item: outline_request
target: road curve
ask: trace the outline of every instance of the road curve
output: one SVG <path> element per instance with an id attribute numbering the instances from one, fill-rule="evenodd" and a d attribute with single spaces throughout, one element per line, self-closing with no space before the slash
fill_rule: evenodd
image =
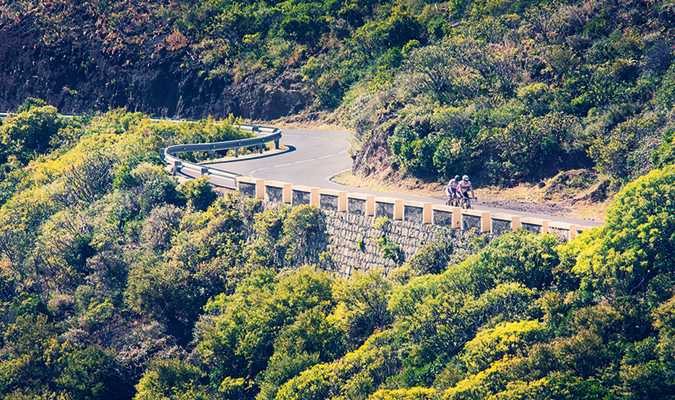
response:
<path id="1" fill-rule="evenodd" d="M 352 192 L 399 198 L 410 200 L 428 202 L 435 204 L 444 204 L 442 193 L 436 198 L 429 198 L 379 191 L 367 190 L 345 186 L 334 182 L 329 179 L 335 175 L 352 167 L 352 160 L 347 151 L 351 135 L 349 131 L 292 129 L 282 129 L 282 136 L 281 143 L 289 149 L 288 151 L 245 158 L 221 160 L 206 163 L 202 163 L 212 168 L 237 173 L 246 176 L 328 189 L 345 190 Z M 574 224 L 590 226 L 597 226 L 602 224 L 596 221 L 582 220 L 501 209 L 484 207 L 478 204 L 474 207 L 479 210 L 553 220 Z"/>

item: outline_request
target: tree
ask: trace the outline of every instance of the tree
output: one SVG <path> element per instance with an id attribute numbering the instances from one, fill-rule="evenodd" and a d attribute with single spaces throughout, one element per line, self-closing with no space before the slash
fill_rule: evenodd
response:
<path id="1" fill-rule="evenodd" d="M 219 295 L 205 307 L 212 317 L 201 319 L 197 326 L 198 351 L 210 367 L 212 381 L 219 385 L 226 379 L 262 380 L 265 376 L 259 374 L 266 370 L 275 351 L 279 352 L 269 373 L 269 389 L 272 394 L 276 385 L 293 375 L 300 365 L 312 364 L 314 359 L 329 359 L 340 353 L 338 341 L 325 342 L 330 338 L 339 337 L 338 332 L 325 317 L 332 308 L 332 279 L 325 273 L 318 273 L 309 268 L 303 268 L 278 278 L 269 269 L 255 272 L 238 286 L 236 292 L 231 296 Z M 300 357 L 293 362 L 294 354 Z M 282 339 L 275 344 L 281 334 Z"/>
<path id="2" fill-rule="evenodd" d="M 179 189 L 180 192 L 187 201 L 187 206 L 196 210 L 205 211 L 213 202 L 217 197 L 216 193 L 212 190 L 212 187 L 209 183 L 209 177 L 202 177 L 202 178 L 190 180 L 184 183 Z"/>
<path id="3" fill-rule="evenodd" d="M 551 336 L 546 326 L 536 321 L 522 321 L 513 323 L 507 322 L 499 324 L 493 328 L 489 328 L 481 331 L 470 341 L 465 344 L 461 357 L 469 374 L 475 374 L 488 368 L 489 366 L 507 356 L 517 356 L 525 354 L 528 347 L 539 342 L 546 342 Z"/>
<path id="4" fill-rule="evenodd" d="M 151 250 L 163 250 L 167 249 L 173 236 L 180 227 L 180 223 L 184 215 L 181 209 L 173 205 L 165 205 L 153 209 L 147 219 L 142 235 L 144 240 L 148 245 Z"/>
<path id="5" fill-rule="evenodd" d="M 115 177 L 114 172 L 114 165 L 115 161 L 111 158 L 101 153 L 94 152 L 86 155 L 76 164 L 66 168 L 61 178 L 60 188 L 54 191 L 52 195 L 55 202 L 65 207 L 69 207 L 92 203 L 112 189 Z"/>
<path id="6" fill-rule="evenodd" d="M 369 270 L 366 274 L 356 273 L 349 280 L 338 281 L 334 291 L 338 304 L 333 316 L 340 324 L 347 333 L 348 343 L 352 346 L 359 346 L 373 333 L 387 329 L 393 321 L 391 313 L 387 308 L 393 287 L 392 283 L 387 280 L 379 270 Z"/>
<path id="7" fill-rule="evenodd" d="M 60 393 L 68 393 L 73 400 L 82 400 L 94 398 L 112 398 L 114 397 L 110 391 L 110 386 L 112 378 L 110 375 L 114 360 L 114 353 L 110 350 L 104 350 L 94 344 L 83 349 L 72 348 L 66 343 L 62 348 L 63 354 L 59 360 L 61 367 L 61 371 L 56 382 Z"/>
<path id="8" fill-rule="evenodd" d="M 581 235 L 578 239 L 568 245 L 569 251 L 578 254 L 574 272 L 581 277 L 585 288 L 596 289 L 606 296 L 615 297 L 625 295 L 636 295 L 647 291 L 653 278 L 659 275 L 673 273 L 675 266 L 672 256 L 675 252 L 675 211 L 671 199 L 675 194 L 675 166 L 667 166 L 662 169 L 656 170 L 628 185 L 615 196 L 615 201 L 607 212 L 606 223 L 601 227 Z"/>
<path id="9" fill-rule="evenodd" d="M 292 209 L 288 216 L 284 222 L 283 233 L 283 237 L 281 241 L 282 246 L 287 248 L 285 260 L 292 265 L 300 265 L 317 259 L 320 252 L 324 250 L 327 245 L 324 232 L 324 223 L 322 219 L 321 212 L 317 206 L 302 205 Z"/>
<path id="10" fill-rule="evenodd" d="M 1 392 L 7 394 L 15 391 L 33 393 L 39 395 L 43 392 L 47 392 L 57 375 L 58 344 L 53 324 L 48 321 L 48 316 L 43 314 L 25 314 L 18 317 L 4 332 L 4 344 L 3 355 L 0 359 L 0 386 Z"/>
<path id="11" fill-rule="evenodd" d="M 19 114 L 0 125 L 0 140 L 5 151 L 0 156 L 0 160 L 3 164 L 11 156 L 17 157 L 24 163 L 34 158 L 34 153 L 42 154 L 48 151 L 50 138 L 56 134 L 62 125 L 56 108 L 38 100 L 29 98 L 19 110 Z"/>
<path id="12" fill-rule="evenodd" d="M 197 367 L 184 360 L 176 358 L 171 358 L 164 360 L 154 360 L 146 370 L 142 378 L 136 386 L 136 391 L 135 400 L 169 399 L 174 400 L 185 399 L 204 400 L 211 398 L 212 394 L 207 392 L 206 389 L 199 384 L 199 381 L 205 374 Z"/>

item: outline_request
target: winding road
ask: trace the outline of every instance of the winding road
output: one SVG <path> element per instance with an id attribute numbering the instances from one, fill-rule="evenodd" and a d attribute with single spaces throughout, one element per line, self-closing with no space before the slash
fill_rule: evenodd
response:
<path id="1" fill-rule="evenodd" d="M 330 178 L 352 167 L 352 160 L 347 151 L 349 144 L 351 133 L 347 131 L 292 129 L 282 129 L 281 143 L 289 150 L 266 153 L 261 155 L 228 159 L 202 163 L 212 168 L 241 174 L 241 175 L 326 189 L 345 190 L 352 192 L 399 198 L 436 204 L 444 204 L 444 200 L 440 194 L 438 198 L 429 198 L 349 187 L 333 182 Z M 558 221 L 587 226 L 597 226 L 603 224 L 597 221 L 581 220 L 500 209 L 483 207 L 477 204 L 475 209 Z"/>

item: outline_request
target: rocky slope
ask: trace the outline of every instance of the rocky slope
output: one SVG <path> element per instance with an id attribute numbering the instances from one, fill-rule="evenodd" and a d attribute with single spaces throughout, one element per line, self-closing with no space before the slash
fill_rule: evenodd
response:
<path id="1" fill-rule="evenodd" d="M 190 39 L 172 29 L 174 17 L 160 15 L 151 1 L 118 1 L 107 10 L 87 3 L 76 5 L 55 1 L 32 6 L 28 2 L 0 3 L 0 110 L 14 111 L 28 97 L 40 98 L 56 106 L 62 113 L 79 113 L 121 107 L 159 117 L 203 118 L 208 116 L 223 117 L 231 114 L 252 119 L 274 119 L 301 111 L 311 104 L 313 97 L 298 72 L 288 67 L 248 75 L 239 81 L 205 74 L 202 63 L 191 50 Z"/>

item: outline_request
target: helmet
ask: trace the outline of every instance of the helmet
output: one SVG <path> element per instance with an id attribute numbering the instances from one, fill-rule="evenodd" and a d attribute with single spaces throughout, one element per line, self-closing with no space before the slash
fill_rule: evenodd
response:
<path id="1" fill-rule="evenodd" d="M 460 176 L 458 175 L 457 175 L 454 177 L 455 181 L 459 181 L 460 180 Z"/>
<path id="2" fill-rule="evenodd" d="M 469 179 L 470 178 L 466 175 L 464 175 L 462 179 L 465 181 L 468 181 Z"/>

